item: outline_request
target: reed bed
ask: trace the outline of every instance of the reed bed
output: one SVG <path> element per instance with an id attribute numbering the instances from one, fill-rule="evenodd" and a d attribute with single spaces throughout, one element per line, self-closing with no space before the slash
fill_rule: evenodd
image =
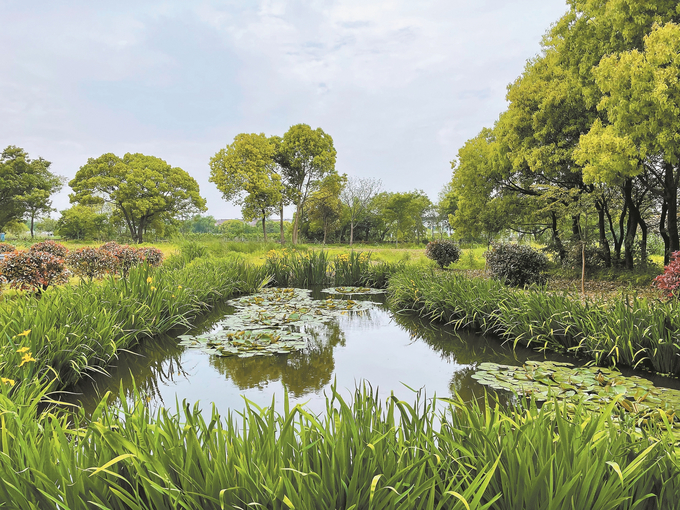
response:
<path id="1" fill-rule="evenodd" d="M 104 399 L 90 419 L 75 418 L 56 408 L 36 415 L 37 405 L 45 401 L 45 388 L 33 386 L 33 397 L 20 406 L 1 391 L 2 432 L 0 439 L 0 500 L 19 508 L 196 509 L 237 509 L 252 508 L 287 509 L 521 509 L 532 508 L 671 509 L 680 498 L 680 464 L 669 437 L 657 429 L 659 440 L 636 432 L 634 426 L 616 422 L 612 406 L 595 415 L 577 407 L 570 412 L 551 403 L 507 411 L 486 404 L 485 410 L 457 399 L 445 402 L 418 396 L 412 404 L 391 397 L 384 401 L 368 386 L 361 387 L 346 401 L 334 387 L 326 402 L 326 413 L 317 417 L 298 405 L 291 408 L 285 395 L 283 413 L 247 402 L 243 411 L 220 416 L 215 408 L 207 419 L 197 408 L 181 403 L 171 412 L 163 408 L 151 414 L 139 392 L 128 400 L 121 388 L 120 407 L 110 408 Z"/>
<path id="2" fill-rule="evenodd" d="M 567 294 L 549 293 L 538 287 L 522 290 L 509 288 L 494 280 L 471 278 L 459 273 L 425 270 L 411 267 L 397 273 L 390 281 L 390 302 L 396 309 L 411 310 L 431 319 L 450 323 L 455 327 L 471 327 L 480 331 L 496 334 L 515 343 L 563 352 L 592 359 L 600 365 L 620 365 L 646 369 L 663 374 L 680 375 L 680 303 L 622 295 L 620 299 L 605 301 L 579 300 Z"/>
<path id="3" fill-rule="evenodd" d="M 235 295 L 254 291 L 266 276 L 261 269 L 219 259 L 199 259 L 177 270 L 164 269 L 154 270 L 146 266 L 132 269 L 127 279 L 109 278 L 103 282 L 85 283 L 52 290 L 35 299 L 29 295 L 5 302 L 0 309 L 0 338 L 4 338 L 0 346 L 0 375 L 4 385 L 12 385 L 19 381 L 57 377 L 62 388 L 74 383 L 89 370 L 100 370 L 111 362 L 118 350 L 128 348 L 141 340 L 164 332 L 176 326 L 188 324 L 188 320 L 218 301 Z"/>

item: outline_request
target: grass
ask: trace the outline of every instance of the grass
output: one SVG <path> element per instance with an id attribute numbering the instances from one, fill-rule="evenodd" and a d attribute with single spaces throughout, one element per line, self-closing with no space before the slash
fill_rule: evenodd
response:
<path id="1" fill-rule="evenodd" d="M 549 403 L 538 409 L 533 405 L 506 411 L 487 403 L 484 408 L 459 400 L 439 401 L 418 395 L 413 404 L 390 397 L 385 401 L 367 385 L 359 389 L 347 400 L 334 389 L 326 399 L 326 412 L 317 417 L 298 405 L 291 408 L 285 396 L 283 413 L 247 402 L 244 410 L 222 416 L 214 409 L 209 418 L 182 402 L 172 412 L 162 408 L 152 415 L 139 392 L 129 401 L 121 389 L 121 406 L 110 409 L 104 399 L 90 420 L 77 419 L 55 408 L 36 415 L 37 404 L 44 402 L 44 390 L 36 386 L 26 405 L 19 406 L 1 392 L 2 433 L 0 439 L 0 499 L 19 508 L 198 509 L 270 508 L 275 509 L 515 509 L 538 508 L 657 509 L 672 508 L 680 497 L 680 464 L 669 437 L 659 428 L 652 437 L 636 431 L 634 425 L 620 421 L 611 407 L 594 415 L 581 408 L 565 409 Z"/>
<path id="2" fill-rule="evenodd" d="M 680 304 L 676 302 L 622 295 L 620 299 L 605 301 L 576 299 L 567 293 L 559 294 L 535 287 L 528 290 L 512 289 L 493 279 L 468 278 L 465 274 L 407 267 L 392 278 L 389 286 L 390 302 L 395 309 L 415 311 L 430 319 L 449 323 L 459 328 L 468 327 L 495 334 L 519 344 L 570 353 L 574 355 L 589 358 L 602 365 L 620 365 L 647 369 L 662 374 L 680 375 L 680 339 L 675 332 L 680 331 Z"/>

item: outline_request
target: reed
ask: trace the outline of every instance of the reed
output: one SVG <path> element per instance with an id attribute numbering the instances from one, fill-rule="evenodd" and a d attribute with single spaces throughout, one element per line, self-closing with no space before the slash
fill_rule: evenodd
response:
<path id="1" fill-rule="evenodd" d="M 415 311 L 431 319 L 449 323 L 458 328 L 469 327 L 485 332 L 497 334 L 517 344 L 564 352 L 593 359 L 596 363 L 604 365 L 620 365 L 647 369 L 664 374 L 680 375 L 680 304 L 673 301 L 662 301 L 623 295 L 618 300 L 608 301 L 581 300 L 573 295 L 549 293 L 538 287 L 523 290 L 511 289 L 494 280 L 474 279 L 458 273 L 406 268 L 394 275 L 389 287 L 391 304 L 395 309 Z"/>
<path id="2" fill-rule="evenodd" d="M 570 412 L 553 404 L 506 411 L 488 404 L 483 408 L 457 400 L 441 401 L 418 395 L 412 404 L 390 396 L 385 402 L 368 385 L 356 390 L 348 401 L 333 387 L 324 415 L 316 416 L 300 406 L 291 407 L 284 395 L 284 411 L 279 415 L 272 406 L 261 408 L 247 401 L 243 412 L 231 412 L 222 418 L 214 408 L 209 418 L 183 401 L 171 412 L 163 408 L 152 414 L 138 392 L 129 400 L 121 388 L 120 407 L 110 408 L 104 398 L 90 419 L 73 417 L 55 407 L 36 415 L 38 403 L 45 403 L 45 388 L 34 384 L 24 405 L 19 405 L 0 391 L 0 412 L 3 418 L 0 442 L 0 500 L 13 503 L 17 508 L 200 509 L 270 508 L 275 509 L 514 509 L 537 508 L 659 509 L 672 508 L 680 497 L 680 465 L 668 435 L 658 429 L 659 439 L 639 434 L 632 425 L 617 422 L 611 406 L 596 416 L 578 407 Z"/>

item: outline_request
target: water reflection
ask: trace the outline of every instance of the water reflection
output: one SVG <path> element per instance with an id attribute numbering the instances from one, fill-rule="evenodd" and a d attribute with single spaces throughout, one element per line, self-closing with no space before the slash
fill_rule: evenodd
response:
<path id="1" fill-rule="evenodd" d="M 363 381 L 367 381 L 386 398 L 391 392 L 410 402 L 414 396 L 411 390 L 425 388 L 428 394 L 443 397 L 458 395 L 467 400 L 478 399 L 485 394 L 485 388 L 471 377 L 479 363 L 486 361 L 518 366 L 527 360 L 575 361 L 571 358 L 503 345 L 498 339 L 453 330 L 409 315 L 393 315 L 380 303 L 369 311 L 349 313 L 336 321 L 308 328 L 311 337 L 307 349 L 286 355 L 246 358 L 212 356 L 196 349 L 180 346 L 175 338 L 181 333 L 146 341 L 133 353 L 123 353 L 115 366 L 109 369 L 110 377 L 97 375 L 74 390 L 80 394 L 69 398 L 70 402 L 81 402 L 87 413 L 91 412 L 104 392 L 111 391 L 117 395 L 121 385 L 129 393 L 134 384 L 148 397 L 150 407 L 174 407 L 176 401 L 199 402 L 202 409 L 210 411 L 212 401 L 223 414 L 229 409 L 241 410 L 244 397 L 259 405 L 270 405 L 273 395 L 280 404 L 285 386 L 293 404 L 304 403 L 314 412 L 322 412 L 325 404 L 324 395 L 335 381 L 339 389 L 350 393 Z M 206 316 L 190 332 L 196 334 L 212 331 L 220 318 L 234 310 L 224 307 Z M 517 401 L 511 393 L 499 392 L 496 399 L 503 405 Z"/>

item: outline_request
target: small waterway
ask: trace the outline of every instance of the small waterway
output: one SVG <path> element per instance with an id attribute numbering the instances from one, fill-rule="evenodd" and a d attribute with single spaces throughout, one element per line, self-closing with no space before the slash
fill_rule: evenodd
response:
<path id="1" fill-rule="evenodd" d="M 527 361 L 558 361 L 582 364 L 578 360 L 555 353 L 543 353 L 502 343 L 499 339 L 462 331 L 454 332 L 450 327 L 429 323 L 413 315 L 393 314 L 384 304 L 384 295 L 364 296 L 375 303 L 366 313 L 345 316 L 310 330 L 311 339 L 305 349 L 291 354 L 245 358 L 216 356 L 180 344 L 177 337 L 181 332 L 146 340 L 133 352 L 123 352 L 113 366 L 108 367 L 108 375 L 96 374 L 71 390 L 65 400 L 80 404 L 89 415 L 107 391 L 118 396 L 121 388 L 129 396 L 134 385 L 143 394 L 151 408 L 164 407 L 174 409 L 176 402 L 197 405 L 208 414 L 214 404 L 221 414 L 244 409 L 244 398 L 260 406 L 270 405 L 275 397 L 277 408 L 282 409 L 284 388 L 288 390 L 291 405 L 301 403 L 317 414 L 325 409 L 325 399 L 334 383 L 343 395 L 349 396 L 360 383 L 369 383 L 386 397 L 392 392 L 402 399 L 412 402 L 415 390 L 424 389 L 428 396 L 449 397 L 459 395 L 466 400 L 483 397 L 486 388 L 471 377 L 482 362 L 520 366 Z M 199 334 L 215 330 L 218 321 L 235 310 L 223 304 L 198 321 L 188 333 Z M 641 373 L 656 385 L 680 389 L 680 381 Z M 498 399 L 504 405 L 516 399 L 510 392 L 498 391 Z M 317 289 L 312 297 L 322 298 Z"/>

